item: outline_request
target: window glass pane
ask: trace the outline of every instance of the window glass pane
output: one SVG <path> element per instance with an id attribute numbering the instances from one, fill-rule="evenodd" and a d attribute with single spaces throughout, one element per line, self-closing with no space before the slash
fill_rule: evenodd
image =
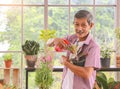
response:
<path id="1" fill-rule="evenodd" d="M 63 5 L 61 4 L 65 5 L 68 4 L 68 0 L 48 0 L 48 4 L 59 5 Z"/>
<path id="2" fill-rule="evenodd" d="M 71 4 L 76 5 L 80 5 L 89 4 L 87 5 L 92 4 L 93 4 L 93 0 L 71 0 Z"/>
<path id="3" fill-rule="evenodd" d="M 44 4 L 44 0 L 23 0 L 23 3 L 28 4 Z"/>
<path id="4" fill-rule="evenodd" d="M 0 0 L 0 4 L 17 4 L 21 3 L 21 0 Z"/>
<path id="5" fill-rule="evenodd" d="M 6 7 L 2 6 L 4 7 L 0 7 L 0 25 L 1 23 L 0 28 L 0 50 L 4 51 L 7 50 L 20 50 L 21 48 L 21 32 L 20 34 L 21 30 L 20 32 L 21 26 L 21 11 L 20 7 Z"/>
<path id="6" fill-rule="evenodd" d="M 57 35 L 58 37 L 62 37 L 67 35 L 69 31 L 68 28 L 68 8 L 64 8 L 63 6 L 63 8 L 59 7 L 51 7 L 50 9 L 49 7 L 49 11 L 48 15 L 49 13 L 48 22 L 48 26 L 49 24 L 48 28 L 50 29 L 54 29 L 57 30 Z"/>
<path id="7" fill-rule="evenodd" d="M 113 45 L 114 29 L 114 23 L 115 23 L 114 19 L 114 15 L 115 11 L 113 7 L 108 7 L 110 8 L 106 7 L 108 8 L 104 7 L 97 7 L 96 10 L 96 20 L 95 27 L 97 34 L 96 32 L 97 35 L 96 36 L 99 43 L 102 44 L 102 42 L 110 43 L 108 42 L 113 43 L 110 45 Z"/>
<path id="8" fill-rule="evenodd" d="M 102 47 L 103 43 L 105 47 L 110 47 L 113 51 L 114 47 L 114 29 L 115 17 L 114 19 L 115 8 L 113 7 L 97 7 L 96 10 L 96 17 L 95 30 L 96 34 L 95 37 L 98 42 Z M 114 58 L 113 55 L 111 59 L 111 63 L 114 63 Z"/>
<path id="9" fill-rule="evenodd" d="M 115 4 L 116 0 L 95 0 L 95 3 L 99 5 L 100 4 L 105 4 L 110 5 L 111 4 Z"/>
<path id="10" fill-rule="evenodd" d="M 38 7 L 40 8 L 36 7 L 24 7 L 24 34 L 25 40 L 39 40 L 39 36 L 40 32 L 39 31 L 44 28 L 44 11 L 43 7 Z"/>
<path id="11" fill-rule="evenodd" d="M 71 22 L 70 27 L 70 32 L 71 34 L 75 32 L 74 29 L 73 23 L 74 21 L 74 16 L 77 11 L 82 10 L 87 10 L 91 12 L 92 14 L 92 8 L 90 7 L 86 7 L 82 8 L 78 7 L 73 7 L 71 8 L 70 17 L 70 24 Z"/>

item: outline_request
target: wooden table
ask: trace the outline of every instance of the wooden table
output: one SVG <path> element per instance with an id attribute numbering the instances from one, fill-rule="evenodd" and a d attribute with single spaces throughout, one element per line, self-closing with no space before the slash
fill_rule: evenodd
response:
<path id="1" fill-rule="evenodd" d="M 18 87 L 19 86 L 20 78 L 19 74 L 20 74 L 19 68 L 13 68 L 15 67 L 9 68 L 0 67 L 0 70 L 4 70 L 4 77 L 3 81 L 4 79 L 4 84 L 9 84 L 10 82 L 10 75 L 12 70 L 12 74 L 13 78 L 12 81 L 13 85 L 17 86 Z"/>

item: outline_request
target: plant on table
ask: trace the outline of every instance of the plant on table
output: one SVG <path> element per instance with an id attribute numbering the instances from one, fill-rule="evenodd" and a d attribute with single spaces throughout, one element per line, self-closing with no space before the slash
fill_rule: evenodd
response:
<path id="1" fill-rule="evenodd" d="M 45 54 L 50 51 L 50 49 L 46 44 L 49 39 L 57 37 L 56 36 L 56 30 L 44 29 L 42 30 L 40 30 L 39 40 L 40 39 L 43 43 L 44 41 L 44 52 Z"/>
<path id="2" fill-rule="evenodd" d="M 27 66 L 30 67 L 34 67 L 37 60 L 37 56 L 39 51 L 40 46 L 38 42 L 33 40 L 27 40 L 26 39 L 25 44 L 22 45 L 22 49 L 25 55 L 25 57 L 27 61 Z"/>
<path id="3" fill-rule="evenodd" d="M 100 51 L 101 59 L 101 63 L 102 67 L 110 67 L 110 64 L 111 56 L 114 51 L 114 49 L 113 51 L 110 47 L 106 46 L 104 45 L 106 44 L 102 45 Z"/>
<path id="4" fill-rule="evenodd" d="M 42 48 L 44 48 L 44 52 L 40 53 L 44 55 L 39 56 L 41 57 L 39 58 L 38 59 L 38 63 L 35 76 L 35 81 L 36 85 L 40 88 L 38 89 L 49 89 L 53 82 L 52 69 L 52 54 L 53 56 L 51 49 L 50 50 L 48 46 L 47 48 L 46 41 L 47 43 L 48 39 L 56 37 L 55 36 L 56 31 L 55 30 L 51 30 L 47 29 L 45 30 L 40 30 L 40 37 L 39 35 L 40 40 L 44 43 L 44 47 Z"/>
<path id="5" fill-rule="evenodd" d="M 38 42 L 33 40 L 27 40 L 26 39 L 25 44 L 22 45 L 22 49 L 26 56 L 27 55 L 37 55 L 39 51 L 39 47 L 40 47 Z"/>
<path id="6" fill-rule="evenodd" d="M 36 85 L 40 88 L 38 89 L 49 89 L 53 82 L 52 69 L 52 60 L 51 56 L 44 56 L 40 58 L 40 64 L 38 68 L 36 70 L 35 81 Z"/>
<path id="7" fill-rule="evenodd" d="M 10 68 L 12 63 L 12 59 L 13 55 L 11 53 L 7 53 L 3 55 L 4 60 L 5 64 L 6 67 L 9 68 Z"/>
<path id="8" fill-rule="evenodd" d="M 113 52 L 114 51 L 110 49 L 112 48 L 106 47 L 101 47 L 101 58 L 110 58 L 111 56 L 112 51 Z"/>

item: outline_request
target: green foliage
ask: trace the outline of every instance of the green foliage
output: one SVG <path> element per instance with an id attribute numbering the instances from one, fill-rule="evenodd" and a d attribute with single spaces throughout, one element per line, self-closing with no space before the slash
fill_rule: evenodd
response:
<path id="1" fill-rule="evenodd" d="M 115 30 L 116 38 L 120 40 L 120 28 L 116 28 Z"/>
<path id="2" fill-rule="evenodd" d="M 40 46 L 38 42 L 29 40 L 26 40 L 25 44 L 23 46 L 22 44 L 22 49 L 25 54 L 28 55 L 37 55 L 39 51 L 39 48 Z"/>
<path id="3" fill-rule="evenodd" d="M 108 79 L 107 78 L 105 74 L 101 72 L 97 72 L 96 80 L 98 85 L 100 88 L 101 89 L 118 89 L 120 86 L 120 81 L 115 81 L 112 77 Z"/>
<path id="4" fill-rule="evenodd" d="M 108 89 L 107 79 L 104 73 L 100 72 L 98 73 L 97 74 L 96 79 L 97 83 L 100 88 L 101 89 Z"/>
<path id="5" fill-rule="evenodd" d="M 56 35 L 56 30 L 52 30 L 46 29 L 47 30 L 44 29 L 42 30 L 40 30 L 40 37 L 39 35 L 40 40 L 44 40 L 42 41 L 47 42 L 48 39 L 56 37 L 55 33 Z"/>
<path id="6" fill-rule="evenodd" d="M 21 89 L 19 88 L 18 88 L 14 85 L 9 84 L 5 84 L 4 87 L 4 89 Z"/>
<path id="7" fill-rule="evenodd" d="M 5 53 L 7 54 L 3 55 L 3 57 L 5 61 L 10 60 L 12 60 L 12 56 L 14 56 L 10 53 Z"/>
<path id="8" fill-rule="evenodd" d="M 37 68 L 36 70 L 35 81 L 36 85 L 40 88 L 38 89 L 49 89 L 53 82 L 52 71 L 48 66 L 48 64 L 46 63 L 41 63 L 41 64 L 40 68 Z"/>
<path id="9" fill-rule="evenodd" d="M 41 30 L 40 31 L 39 39 L 44 42 L 44 44 L 43 49 L 40 50 L 44 50 L 45 55 L 51 50 L 50 47 L 47 46 L 46 43 L 48 40 L 48 39 L 53 38 L 57 37 L 56 36 L 56 30 L 45 29 Z"/>
<path id="10" fill-rule="evenodd" d="M 108 84 L 109 88 L 110 89 L 120 89 L 120 81 L 113 81 Z"/>
<path id="11" fill-rule="evenodd" d="M 115 51 L 111 50 L 111 48 L 107 47 L 103 47 L 102 45 L 101 50 L 101 57 L 104 58 L 110 58 L 111 57 L 111 53 Z"/>

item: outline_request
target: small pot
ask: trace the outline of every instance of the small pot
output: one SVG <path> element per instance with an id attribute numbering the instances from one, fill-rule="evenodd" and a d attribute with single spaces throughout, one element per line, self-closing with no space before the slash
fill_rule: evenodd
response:
<path id="1" fill-rule="evenodd" d="M 3 86 L 0 82 L 0 89 L 3 89 Z"/>
<path id="2" fill-rule="evenodd" d="M 119 69 L 120 67 L 120 55 L 117 55 L 116 58 L 116 65 Z"/>
<path id="3" fill-rule="evenodd" d="M 100 58 L 101 60 L 101 67 L 105 67 L 109 68 L 110 66 L 110 58 Z"/>
<path id="4" fill-rule="evenodd" d="M 27 67 L 35 67 L 35 64 L 37 60 L 37 55 L 26 55 L 25 57 L 27 65 Z"/>
<path id="5" fill-rule="evenodd" d="M 7 68 L 11 68 L 12 62 L 12 60 L 4 60 L 5 66 Z"/>
<path id="6" fill-rule="evenodd" d="M 4 79 L 0 79 L 0 84 L 4 85 L 2 84 L 4 84 Z M 0 89 L 1 89 L 1 88 L 0 87 Z"/>

